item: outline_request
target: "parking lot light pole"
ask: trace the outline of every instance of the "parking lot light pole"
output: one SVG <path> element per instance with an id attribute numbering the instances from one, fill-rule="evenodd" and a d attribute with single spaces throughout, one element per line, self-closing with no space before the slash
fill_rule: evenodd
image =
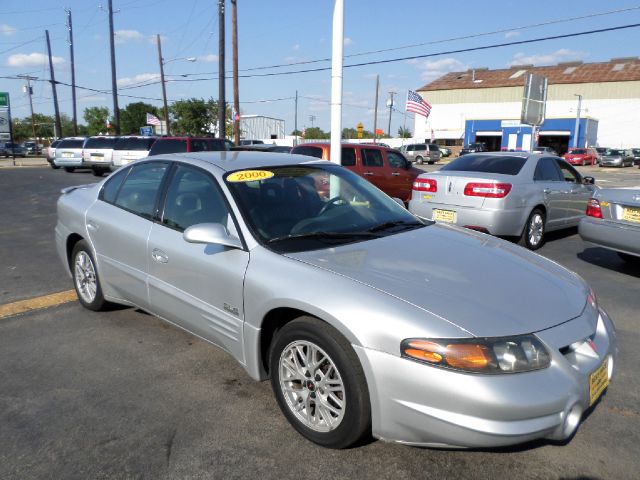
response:
<path id="1" fill-rule="evenodd" d="M 582 95 L 578 94 L 573 95 L 578 97 L 578 102 L 577 107 L 576 118 L 574 138 L 573 146 L 574 148 L 578 148 L 580 123 L 581 107 L 582 99 Z"/>

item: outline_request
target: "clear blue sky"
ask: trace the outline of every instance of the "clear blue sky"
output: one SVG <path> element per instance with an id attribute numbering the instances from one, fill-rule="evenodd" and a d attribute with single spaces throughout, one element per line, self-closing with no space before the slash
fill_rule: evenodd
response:
<path id="1" fill-rule="evenodd" d="M 640 1 L 546 0 L 527 2 L 504 0 L 429 2 L 422 0 L 387 1 L 379 0 L 345 0 L 345 65 L 440 52 L 640 22 L 640 8 L 626 12 L 523 29 L 517 27 L 640 6 Z M 154 34 L 162 34 L 169 100 L 217 96 L 218 17 L 216 0 L 114 0 L 117 72 L 121 94 L 152 98 L 143 100 L 160 106 L 161 90 L 159 83 L 137 88 L 139 84 L 157 82 L 159 68 Z M 467 53 L 447 54 L 416 60 L 344 69 L 343 127 L 354 127 L 360 120 L 370 131 L 373 127 L 375 76 L 380 75 L 379 128 L 387 129 L 388 111 L 385 106 L 389 91 L 397 92 L 399 112 L 393 112 L 392 134 L 403 124 L 404 99 L 407 89 L 416 89 L 444 73 L 478 67 L 503 68 L 515 63 L 551 64 L 578 59 L 593 62 L 640 54 L 640 27 L 616 32 Z M 44 29 L 50 29 L 57 81 L 70 83 L 70 67 L 64 7 L 70 8 L 73 16 L 77 86 L 109 91 L 111 83 L 110 75 L 107 13 L 98 6 L 107 0 L 2 0 L 0 19 L 0 77 L 28 74 L 44 79 L 49 79 Z M 251 68 L 330 58 L 331 50 L 333 0 L 238 0 L 240 70 L 243 75 L 282 72 L 310 68 L 331 67 L 328 61 L 287 67 L 245 71 Z M 287 133 L 294 129 L 294 91 L 299 92 L 298 128 L 314 126 L 330 129 L 331 70 L 288 75 L 240 78 L 241 113 L 260 114 L 285 119 Z M 28 98 L 22 91 L 23 81 L 0 78 L 0 91 L 10 91 L 14 117 L 28 116 Z M 79 118 L 87 106 L 112 106 L 111 94 L 77 90 Z M 53 113 L 51 88 L 47 82 L 34 83 L 34 110 L 46 114 Z M 61 112 L 71 114 L 71 88 L 58 86 Z M 227 1 L 227 72 L 231 72 L 231 4 Z M 468 39 L 449 40 L 456 37 L 498 31 L 502 32 Z M 140 99 L 119 96 L 120 107 Z M 232 102 L 232 81 L 227 81 L 227 102 Z M 356 54 L 384 49 L 395 50 L 365 55 Z M 183 57 L 197 57 L 197 62 L 186 62 Z M 407 126 L 413 127 L 413 118 L 408 116 Z M 424 45 L 394 49 L 419 43 Z"/>

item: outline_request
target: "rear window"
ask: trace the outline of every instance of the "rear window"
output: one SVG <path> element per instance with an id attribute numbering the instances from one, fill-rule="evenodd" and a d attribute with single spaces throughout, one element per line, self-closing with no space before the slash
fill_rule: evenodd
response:
<path id="1" fill-rule="evenodd" d="M 150 156 L 154 155 L 163 154 L 178 153 L 187 152 L 187 139 L 158 139 L 153 145 L 149 153 Z"/>
<path id="2" fill-rule="evenodd" d="M 63 140 L 58 144 L 56 148 L 82 148 L 85 141 L 84 139 L 66 139 L 64 140 Z"/>
<path id="3" fill-rule="evenodd" d="M 112 149 L 114 146 L 116 138 L 114 137 L 108 138 L 110 137 L 99 137 L 97 138 L 91 138 L 87 139 L 86 144 L 85 142 L 84 148 L 101 149 Z"/>
<path id="4" fill-rule="evenodd" d="M 54 148 L 62 141 L 60 140 L 55 140 L 51 143 L 50 147 Z"/>
<path id="5" fill-rule="evenodd" d="M 527 157 L 479 155 L 470 154 L 459 157 L 442 168 L 440 170 L 457 171 L 481 172 L 497 174 L 514 175 L 518 174 L 526 162 Z"/>
<path id="6" fill-rule="evenodd" d="M 153 144 L 156 139 L 153 137 L 121 137 L 116 140 L 114 148 L 116 150 L 149 150 Z"/>
<path id="7" fill-rule="evenodd" d="M 623 150 L 611 149 L 607 149 L 606 154 L 608 156 L 619 156 L 624 155 L 624 151 Z"/>
<path id="8" fill-rule="evenodd" d="M 309 156 L 322 159 L 322 148 L 318 147 L 304 146 L 296 147 L 292 153 L 297 154 Z"/>
<path id="9" fill-rule="evenodd" d="M 429 150 L 432 151 L 439 151 L 439 146 L 435 144 L 430 144 L 429 146 Z"/>

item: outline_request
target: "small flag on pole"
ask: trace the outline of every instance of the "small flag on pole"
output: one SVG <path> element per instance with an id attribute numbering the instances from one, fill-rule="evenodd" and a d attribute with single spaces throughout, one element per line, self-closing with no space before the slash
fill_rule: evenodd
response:
<path id="1" fill-rule="evenodd" d="M 431 105 L 423 99 L 420 95 L 413 91 L 409 90 L 408 91 L 406 106 L 405 110 L 408 112 L 413 112 L 428 118 L 431 109 Z"/>
<path id="2" fill-rule="evenodd" d="M 161 125 L 161 122 L 159 118 L 154 115 L 150 113 L 146 113 L 146 124 L 149 125 L 153 125 L 157 126 Z"/>

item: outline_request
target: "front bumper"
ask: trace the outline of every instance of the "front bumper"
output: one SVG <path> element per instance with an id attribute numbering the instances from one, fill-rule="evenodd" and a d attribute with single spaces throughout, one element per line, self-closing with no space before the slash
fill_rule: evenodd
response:
<path id="1" fill-rule="evenodd" d="M 607 374 L 611 379 L 617 353 L 614 327 L 605 312 L 601 310 L 593 338 L 594 350 L 580 342 L 580 347 L 563 354 L 555 345 L 560 337 L 570 338 L 583 329 L 572 321 L 542 332 L 537 335 L 550 349 L 553 361 L 547 369 L 527 373 L 495 375 L 465 374 L 426 365 L 382 352 L 354 346 L 366 373 L 372 406 L 372 430 L 374 436 L 387 441 L 430 447 L 483 448 L 506 446 L 543 438 L 558 440 L 570 438 L 578 427 L 583 412 L 590 408 L 589 378 L 607 359 L 609 367 Z M 574 321 L 578 323 L 585 321 L 579 318 Z"/>
<path id="2" fill-rule="evenodd" d="M 600 163 L 600 165 L 604 167 L 609 166 L 622 167 L 623 163 L 622 159 L 611 160 L 603 159 L 602 159 Z"/>
<path id="3" fill-rule="evenodd" d="M 580 220 L 579 227 L 579 236 L 584 240 L 609 249 L 633 255 L 640 255 L 640 225 L 636 226 L 611 222 L 606 220 L 589 217 L 584 217 Z"/>
<path id="4" fill-rule="evenodd" d="M 501 209 L 497 210 L 465 207 L 438 203 L 424 202 L 419 199 L 412 198 L 409 203 L 409 211 L 424 218 L 433 219 L 433 209 L 454 211 L 456 219 L 453 224 L 463 227 L 480 227 L 486 229 L 489 234 L 500 236 L 519 236 L 522 232 L 525 221 L 527 212 L 523 208 L 511 209 Z"/>

